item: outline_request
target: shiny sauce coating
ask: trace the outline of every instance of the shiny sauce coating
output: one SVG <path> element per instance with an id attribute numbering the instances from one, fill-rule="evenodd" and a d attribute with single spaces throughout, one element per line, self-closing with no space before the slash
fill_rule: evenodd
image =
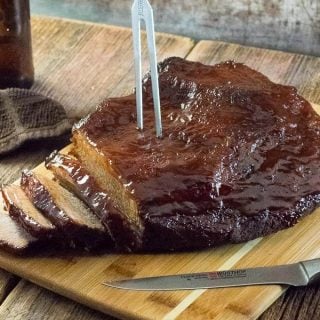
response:
<path id="1" fill-rule="evenodd" d="M 248 216 L 286 213 L 293 218 L 310 207 L 310 197 L 320 197 L 320 119 L 308 102 L 297 94 L 297 90 L 293 87 L 276 84 L 260 73 L 242 64 L 229 61 L 213 66 L 209 66 L 176 58 L 169 58 L 159 65 L 159 77 L 163 130 L 162 139 L 156 139 L 150 75 L 145 76 L 143 83 L 144 129 L 141 133 L 136 127 L 136 112 L 135 95 L 109 99 L 102 103 L 96 111 L 79 123 L 76 127 L 96 149 L 106 157 L 123 185 L 139 204 L 144 219 L 167 217 L 208 215 L 212 219 L 218 214 Z"/>

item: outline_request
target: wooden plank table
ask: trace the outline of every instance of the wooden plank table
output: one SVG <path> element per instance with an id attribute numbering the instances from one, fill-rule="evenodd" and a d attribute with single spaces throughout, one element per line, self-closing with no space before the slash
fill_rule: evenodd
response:
<path id="1" fill-rule="evenodd" d="M 39 18 L 33 18 L 34 55 L 37 81 L 34 86 L 35 90 L 55 98 L 62 102 L 70 117 L 77 118 L 92 110 L 95 104 L 105 97 L 126 94 L 133 88 L 133 72 L 130 30 L 99 25 Z M 231 59 L 243 62 L 268 75 L 274 81 L 295 85 L 303 96 L 316 103 L 320 104 L 320 75 L 314 70 L 320 70 L 320 58 L 257 49 L 219 42 L 202 41 L 195 45 L 191 39 L 161 34 L 157 38 L 159 60 L 170 55 L 186 56 L 190 59 L 210 63 Z M 111 319 L 107 316 L 91 310 L 15 277 L 1 270 L 0 275 L 0 298 L 2 302 L 0 309 L 0 319 L 41 319 L 45 317 L 49 319 Z M 261 319 L 316 319 L 320 314 L 319 294 L 320 288 L 316 286 L 300 289 L 290 289 L 263 315 Z M 68 136 L 50 141 L 39 141 L 27 144 L 18 150 L 0 160 L 1 183 L 11 182 L 17 178 L 22 168 L 31 168 L 41 161 L 55 148 L 60 148 L 68 142 Z"/>
<path id="2" fill-rule="evenodd" d="M 320 49 L 319 33 L 320 29 L 320 2 L 316 0 L 293 0 L 285 1 L 271 0 L 267 1 L 247 0 L 227 0 L 223 1 L 213 0 L 186 0 L 182 1 L 172 0 L 150 0 L 154 10 L 155 27 L 159 31 L 183 35 L 198 39 L 216 40 L 221 38 L 225 41 L 254 46 L 314 55 L 319 55 Z M 130 12 L 132 0 L 30 0 L 32 12 L 39 14 L 70 18 L 130 27 Z"/>

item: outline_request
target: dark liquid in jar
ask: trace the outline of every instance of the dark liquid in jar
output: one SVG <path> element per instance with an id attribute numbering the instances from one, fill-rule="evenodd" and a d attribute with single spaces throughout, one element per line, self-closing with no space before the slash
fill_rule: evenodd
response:
<path id="1" fill-rule="evenodd" d="M 30 24 L 30 15 L 29 0 L 1 0 L 0 5 L 0 89 L 11 87 L 31 88 L 34 78 L 34 73 L 32 57 L 31 35 Z"/>

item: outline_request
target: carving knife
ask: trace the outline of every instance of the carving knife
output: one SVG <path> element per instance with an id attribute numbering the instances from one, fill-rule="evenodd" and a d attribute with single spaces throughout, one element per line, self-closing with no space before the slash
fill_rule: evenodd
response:
<path id="1" fill-rule="evenodd" d="M 304 286 L 315 280 L 320 274 L 320 259 L 314 259 L 293 264 L 268 267 L 262 267 L 243 269 L 239 269 L 211 272 L 196 273 L 140 278 L 104 282 L 103 284 L 114 288 L 130 290 L 150 290 L 155 291 L 166 290 L 188 290 L 233 287 L 255 285 L 262 285 L 279 284 L 295 286 Z"/>

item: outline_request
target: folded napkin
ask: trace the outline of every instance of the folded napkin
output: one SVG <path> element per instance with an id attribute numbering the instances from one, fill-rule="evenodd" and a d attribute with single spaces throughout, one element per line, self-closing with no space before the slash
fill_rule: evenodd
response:
<path id="1" fill-rule="evenodd" d="M 16 148 L 24 142 L 33 139 L 58 136 L 71 129 L 71 124 L 62 105 L 51 99 L 29 90 L 21 89 L 12 88 L 5 90 L 0 90 L 0 155 L 12 150 Z"/>

